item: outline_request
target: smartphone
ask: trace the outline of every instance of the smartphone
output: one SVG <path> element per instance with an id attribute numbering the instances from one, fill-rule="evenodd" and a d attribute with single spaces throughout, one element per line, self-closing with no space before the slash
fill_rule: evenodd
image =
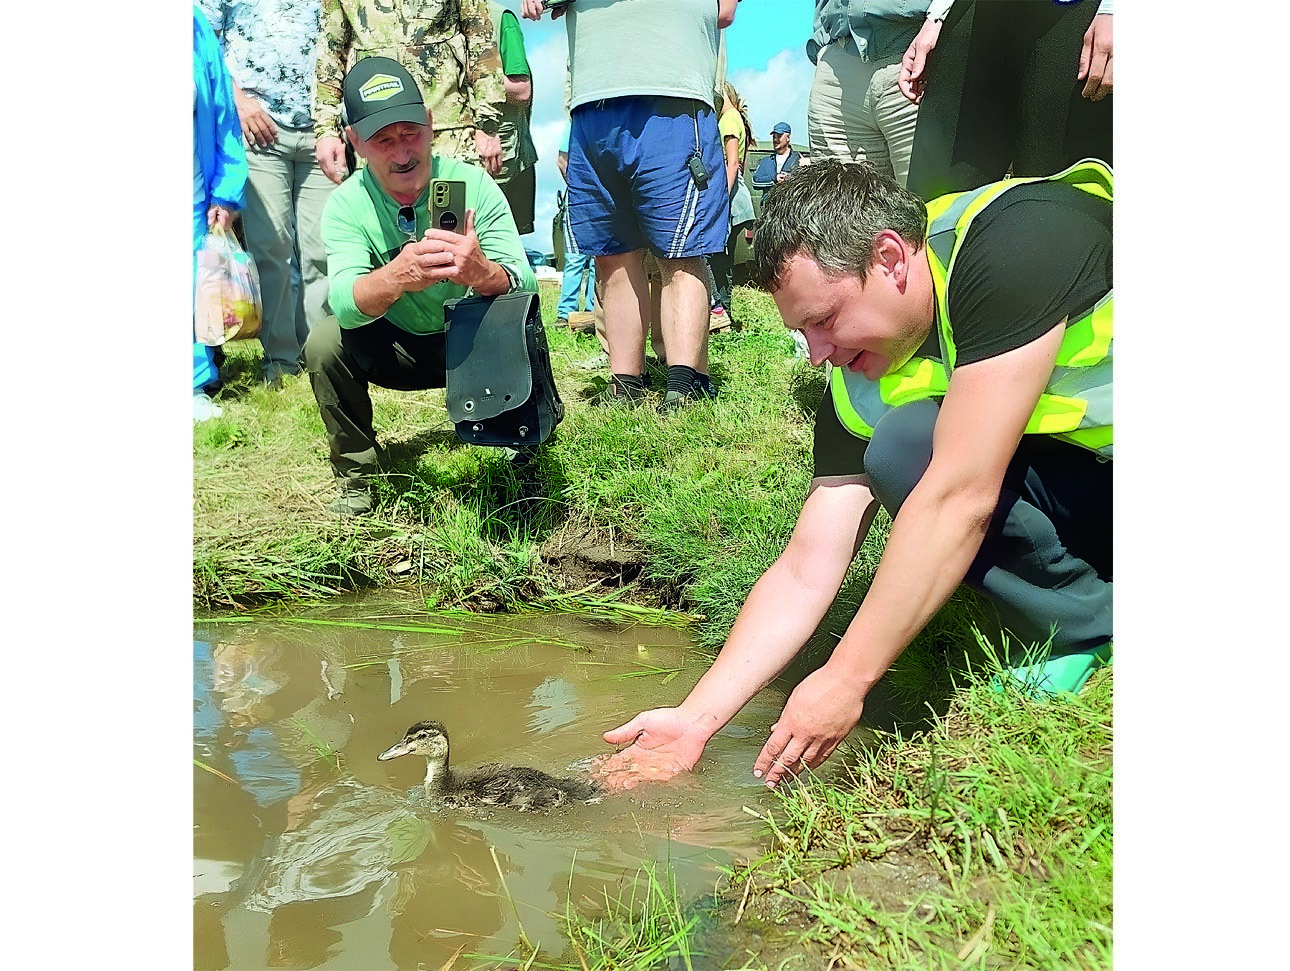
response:
<path id="1" fill-rule="evenodd" d="M 573 0 L 544 0 L 544 5 L 543 9 L 547 10 L 564 7 L 573 2 Z"/>
<path id="2" fill-rule="evenodd" d="M 456 180 L 434 179 L 430 186 L 430 227 L 446 231 L 464 234 L 466 222 L 466 185 L 464 181 Z"/>

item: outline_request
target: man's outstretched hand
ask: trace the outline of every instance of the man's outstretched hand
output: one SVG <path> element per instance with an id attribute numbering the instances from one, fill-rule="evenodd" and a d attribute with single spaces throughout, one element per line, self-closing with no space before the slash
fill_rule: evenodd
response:
<path id="1" fill-rule="evenodd" d="M 665 781 L 693 768 L 702 754 L 707 737 L 696 724 L 676 708 L 663 708 L 643 712 L 621 726 L 605 733 L 603 737 L 608 744 L 628 746 L 621 751 L 597 758 L 592 764 L 591 773 L 611 792 L 628 790 L 644 782 Z"/>

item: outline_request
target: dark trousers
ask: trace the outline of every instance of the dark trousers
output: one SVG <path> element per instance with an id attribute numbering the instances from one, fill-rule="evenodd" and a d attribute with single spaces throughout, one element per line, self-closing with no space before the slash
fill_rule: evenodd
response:
<path id="1" fill-rule="evenodd" d="M 947 193 L 975 188 L 1003 178 L 1011 165 L 1014 176 L 1049 176 L 1088 156 L 1112 164 L 1112 95 L 1094 103 L 1080 94 L 1085 82 L 1076 79 L 1084 34 L 1097 10 L 1098 0 L 1084 0 L 1071 4 L 1040 0 L 955 0 L 928 61 L 926 90 L 919 108 L 907 186 L 926 201 Z"/>
<path id="2" fill-rule="evenodd" d="M 743 233 L 752 224 L 745 222 L 731 228 L 724 251 L 707 255 L 705 259 L 714 282 L 712 306 L 721 305 L 729 314 L 732 308 L 732 300 L 734 280 L 734 257 L 739 234 Z"/>
<path id="3" fill-rule="evenodd" d="M 338 479 L 359 481 L 376 471 L 377 452 L 369 384 L 395 390 L 420 390 L 445 387 L 445 339 L 443 333 L 416 336 L 381 318 L 354 329 L 341 328 L 336 317 L 330 316 L 319 322 L 310 333 L 302 355 L 327 433 L 333 470 Z"/>
<path id="4" fill-rule="evenodd" d="M 1045 642 L 1054 624 L 1052 655 L 1057 656 L 1097 648 L 1112 639 L 1112 462 L 1100 462 L 1092 452 L 1047 436 L 1025 435 L 1008 468 L 996 508 L 983 543 L 964 580 L 994 604 L 1006 629 L 1024 646 Z M 940 407 L 936 401 L 924 400 L 898 408 L 879 419 L 864 459 L 873 492 L 893 518 L 927 469 L 932 456 L 932 434 Z"/>

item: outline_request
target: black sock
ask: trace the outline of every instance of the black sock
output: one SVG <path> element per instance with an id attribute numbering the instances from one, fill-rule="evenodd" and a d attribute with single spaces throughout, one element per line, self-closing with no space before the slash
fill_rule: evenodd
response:
<path id="1" fill-rule="evenodd" d="M 634 397 L 643 393 L 645 389 L 644 376 L 639 375 L 612 373 L 612 383 L 617 384 L 621 390 L 629 396 Z"/>
<path id="2" fill-rule="evenodd" d="M 703 375 L 695 369 L 685 365 L 669 365 L 667 379 L 667 391 L 690 395 L 696 387 L 706 385 L 707 375 Z"/>

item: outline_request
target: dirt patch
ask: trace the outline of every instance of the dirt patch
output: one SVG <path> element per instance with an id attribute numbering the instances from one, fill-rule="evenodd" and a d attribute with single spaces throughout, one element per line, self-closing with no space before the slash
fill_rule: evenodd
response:
<path id="1" fill-rule="evenodd" d="M 547 539 L 540 551 L 541 562 L 550 572 L 555 582 L 566 592 L 596 586 L 612 589 L 636 583 L 642 579 L 647 562 L 646 551 L 630 538 L 612 529 L 593 529 L 578 523 L 568 523 Z"/>

